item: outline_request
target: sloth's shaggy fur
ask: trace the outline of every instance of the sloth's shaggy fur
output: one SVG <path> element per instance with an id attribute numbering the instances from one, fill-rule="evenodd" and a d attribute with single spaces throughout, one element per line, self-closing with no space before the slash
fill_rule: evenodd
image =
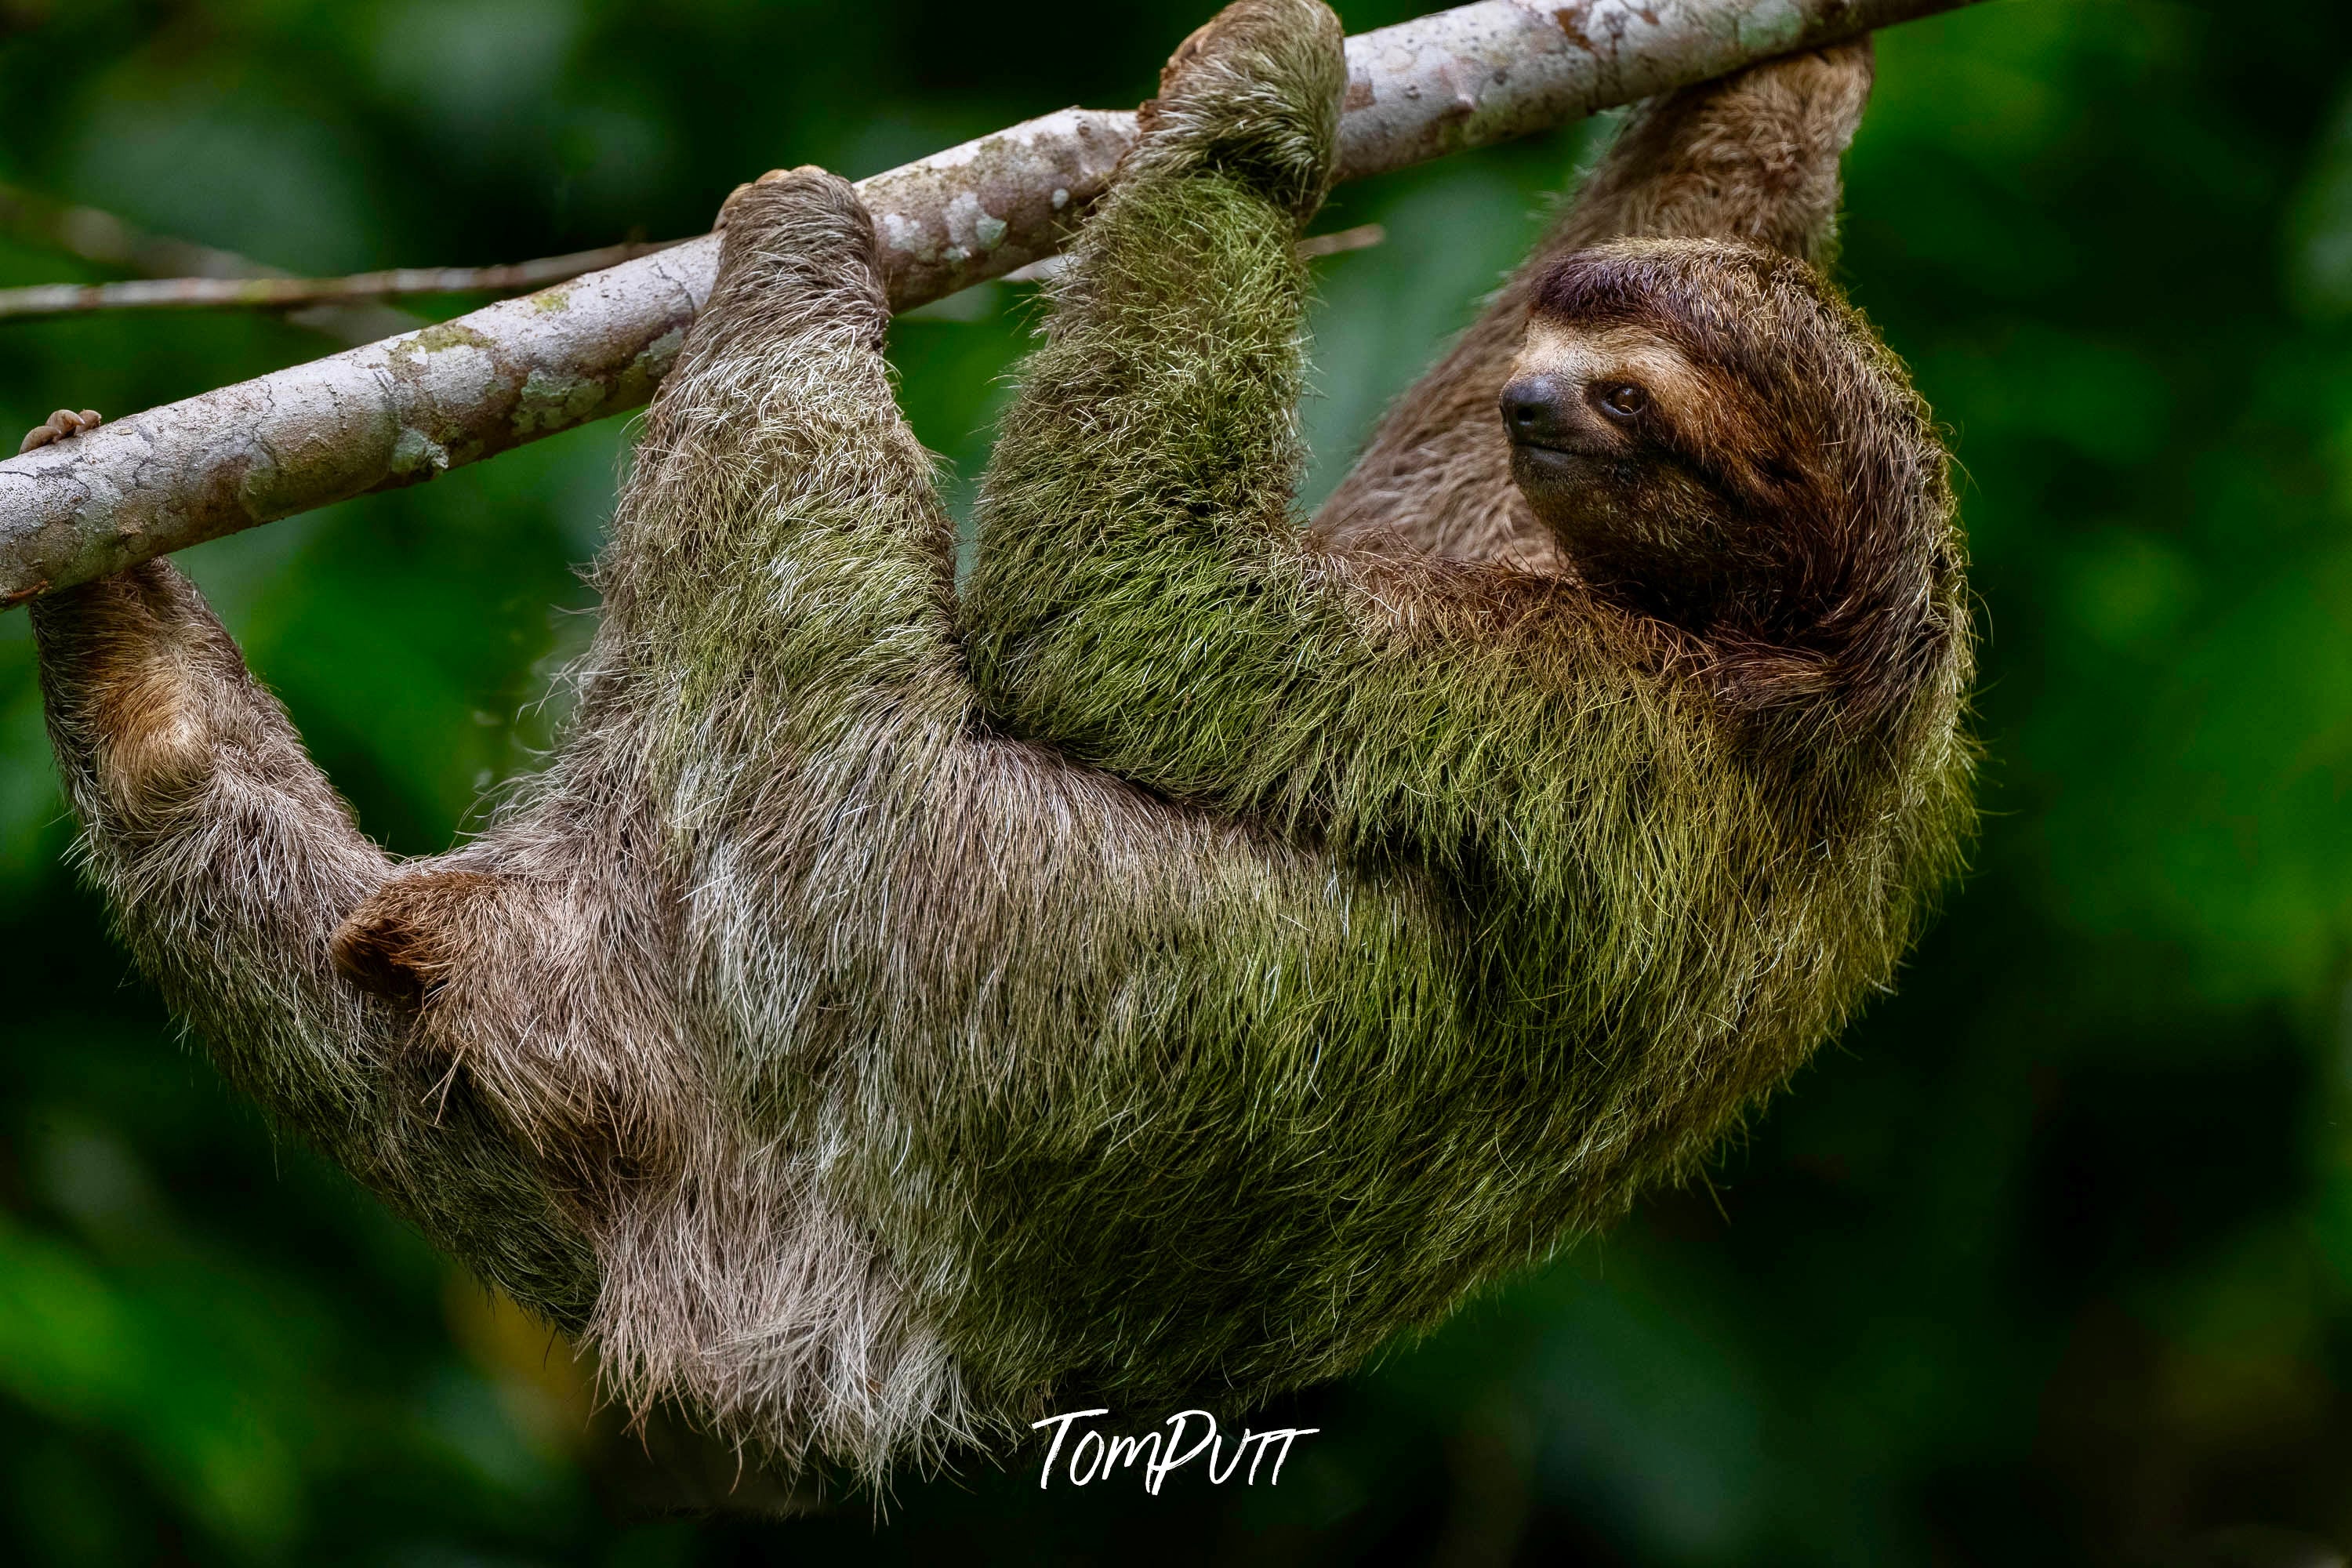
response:
<path id="1" fill-rule="evenodd" d="M 478 839 L 442 858 L 395 865 L 361 837 L 194 591 L 160 563 L 35 605 L 53 731 L 97 879 L 140 961 L 236 1079 L 506 1291 L 593 1340 L 624 1400 L 680 1399 L 727 1434 L 877 1472 L 1088 1398 L 1145 1407 L 1189 1394 L 1235 1404 L 1339 1371 L 1683 1172 L 1889 976 L 1967 825 L 1963 584 L 1941 450 L 1897 365 L 1802 263 L 1745 244 L 1620 246 L 1557 284 L 1556 312 L 1625 310 L 1682 334 L 1798 485 L 1773 522 L 1809 567 L 1764 613 L 1668 626 L 1564 575 L 1360 548 L 1459 501 L 1501 507 L 1491 464 L 1442 496 L 1381 447 L 1382 501 L 1348 491 L 1352 550 L 1308 546 L 1292 516 L 1305 280 L 1292 242 L 1327 185 L 1343 74 L 1337 22 L 1312 0 L 1246 0 L 1180 51 L 1116 190 L 1087 225 L 986 479 L 975 570 L 958 594 L 950 523 L 890 394 L 872 226 L 846 184 L 812 170 L 766 178 L 730 205 L 719 284 L 653 409 L 598 576 L 605 607 L 566 745 Z M 1671 210 L 1666 230 L 1817 246 L 1868 64 L 1853 52 L 1769 66 L 1653 109 L 1598 177 L 1609 216 L 1567 231 L 1583 247 Z M 1713 181 L 1763 142 L 1798 177 L 1628 205 L 1626 192 L 1685 178 L 1698 135 Z M 1461 406 L 1491 426 L 1501 363 L 1490 352 L 1396 416 Z M 1704 216 L 1779 211 L 1785 231 Z"/>

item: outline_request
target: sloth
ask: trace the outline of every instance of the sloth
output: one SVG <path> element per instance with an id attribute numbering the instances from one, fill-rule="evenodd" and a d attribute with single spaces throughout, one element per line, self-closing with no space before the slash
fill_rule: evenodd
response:
<path id="1" fill-rule="evenodd" d="M 368 841 L 189 582 L 158 561 L 34 604 L 47 716 L 93 879 L 141 966 L 235 1080 L 497 1289 L 593 1346 L 612 1394 L 637 1413 L 667 1404 L 788 1468 L 810 1461 L 868 1476 L 1007 1439 L 1069 1404 L 1236 1406 L 1339 1373 L 1696 1168 L 1734 1122 L 1888 981 L 1969 830 L 1969 616 L 1946 453 L 1898 363 L 1824 279 L 1843 153 L 1870 86 L 1867 45 L 1798 56 L 1649 102 L 1484 318 L 1391 414 L 1315 521 L 1296 517 L 1306 279 L 1294 240 L 1328 190 L 1345 73 L 1339 23 L 1315 0 L 1243 0 L 1178 50 L 1109 194 L 1079 230 L 986 475 L 966 577 L 927 457 L 894 406 L 874 226 L 847 184 L 812 168 L 765 176 L 729 199 L 717 284 L 649 414 L 595 577 L 604 608 L 561 748 L 466 844 L 398 862 Z M 62 414 L 29 439 L 72 439 L 89 412 Z"/>

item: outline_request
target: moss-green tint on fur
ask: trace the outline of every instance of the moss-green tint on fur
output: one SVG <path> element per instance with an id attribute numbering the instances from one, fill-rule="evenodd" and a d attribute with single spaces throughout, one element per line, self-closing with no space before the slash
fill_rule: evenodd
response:
<path id="1" fill-rule="evenodd" d="M 363 840 L 202 605 L 163 566 L 36 605 L 53 729 L 102 883 L 140 958 L 243 1082 L 502 1287 L 589 1335 L 617 1394 L 638 1409 L 665 1397 L 788 1463 L 815 1452 L 877 1475 L 1086 1399 L 1145 1408 L 1182 1395 L 1236 1405 L 1342 1369 L 1681 1173 L 1888 976 L 1967 823 L 1959 579 L 1925 570 L 1949 516 L 1903 519 L 1888 579 L 1928 584 L 1938 636 L 1860 722 L 1822 692 L 1769 713 L 1725 703 L 1700 665 L 1563 576 L 1308 550 L 1294 516 L 1304 281 L 1292 242 L 1325 184 L 1342 79 L 1337 21 L 1311 0 L 1247 0 L 1181 52 L 1116 191 L 1087 227 L 988 476 L 970 592 L 952 592 L 950 528 L 888 386 L 872 226 L 845 184 L 810 170 L 764 179 L 728 209 L 719 280 L 656 404 L 597 577 L 605 605 L 562 750 L 470 844 L 399 866 Z"/>

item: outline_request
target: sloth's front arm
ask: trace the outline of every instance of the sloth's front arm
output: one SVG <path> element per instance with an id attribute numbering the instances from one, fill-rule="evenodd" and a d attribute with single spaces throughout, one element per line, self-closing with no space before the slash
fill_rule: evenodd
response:
<path id="1" fill-rule="evenodd" d="M 1884 349 L 1797 261 L 1755 247 L 1662 241 L 1603 250 L 1559 287 L 1563 428 L 1615 384 L 1576 367 L 1626 361 L 1655 384 L 1646 423 L 1561 436 L 1537 468 L 1572 469 L 1558 522 L 1636 564 L 1698 584 L 1669 605 L 1650 604 L 1639 581 L 1595 585 L 1506 570 L 1329 556 L 1299 544 L 1288 506 L 1298 473 L 1304 280 L 1291 242 L 1325 181 L 1340 79 L 1336 26 L 1319 5 L 1270 0 L 1227 11 L 1208 47 L 1173 65 L 1156 122 L 1074 251 L 1047 337 L 1007 418 L 982 500 L 980 554 L 962 611 L 973 675 L 987 710 L 1014 732 L 1171 795 L 1256 821 L 1365 865 L 1412 864 L 1460 900 L 1490 992 L 1537 1021 L 1600 1004 L 1645 1034 L 1750 1015 L 1771 944 L 1789 942 L 1805 1000 L 1768 1006 L 1773 1027 L 1810 1039 L 1899 951 L 1922 893 L 1950 864 L 1967 766 L 1956 725 L 1967 660 L 1942 452 Z M 1837 629 L 1859 612 L 1868 636 Z"/>
<path id="2" fill-rule="evenodd" d="M 981 501 L 979 557 L 962 607 L 974 677 L 985 705 L 1013 730 L 1150 786 L 1339 845 L 1410 848 L 1450 869 L 1478 873 L 1503 859 L 1563 892 L 1630 848 L 1601 840 L 1630 836 L 1654 847 L 1643 903 L 1678 909 L 1670 886 L 1749 821 L 1757 786 L 1695 689 L 1647 678 L 1625 657 L 1640 628 L 1598 626 L 1580 595 L 1524 578 L 1334 562 L 1302 550 L 1289 508 L 1302 458 L 1296 427 L 1306 281 L 1292 240 L 1326 184 L 1341 74 L 1336 26 L 1319 5 L 1272 3 L 1228 11 L 1214 53 L 1174 65 L 1156 124 L 1075 248 L 1047 337 L 1005 422 Z"/>
<path id="3" fill-rule="evenodd" d="M 1302 386 L 1305 276 L 1292 251 L 1296 230 L 1325 189 L 1342 73 L 1336 25 L 1319 5 L 1271 3 L 1229 9 L 1212 45 L 1179 56 L 1147 136 L 1074 248 L 1044 348 L 1025 367 L 1022 395 L 1007 416 L 981 500 L 979 555 L 962 610 L 975 680 L 991 712 L 1019 732 L 1171 794 L 1321 834 L 1458 844 L 1472 816 L 1512 806 L 1535 780 L 1576 773 L 1572 753 L 1591 739 L 1562 713 L 1594 706 L 1591 639 L 1581 624 L 1536 596 L 1374 570 L 1360 577 L 1302 552 L 1289 510 L 1302 459 L 1294 412 Z M 1648 747 L 1663 760 L 1680 732 L 1646 691 L 1619 681 L 1601 722 L 1655 729 Z"/>

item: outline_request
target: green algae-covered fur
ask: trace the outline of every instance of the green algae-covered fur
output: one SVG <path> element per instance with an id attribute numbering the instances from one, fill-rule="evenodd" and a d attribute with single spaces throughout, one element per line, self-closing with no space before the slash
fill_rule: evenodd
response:
<path id="1" fill-rule="evenodd" d="M 1897 363 L 1813 268 L 1831 239 L 1839 158 L 1869 88 L 1867 46 L 1782 60 L 1648 104 L 1482 322 L 1395 409 L 1319 520 L 1295 516 L 1305 282 L 1294 240 L 1326 188 L 1344 72 L 1337 22 L 1314 0 L 1245 0 L 1182 47 L 1114 189 L 1080 235 L 985 481 L 975 565 L 959 587 L 951 528 L 890 393 L 872 226 L 847 184 L 814 170 L 768 176 L 730 202 L 717 288 L 654 406 L 598 574 L 605 607 L 563 747 L 477 837 L 444 857 L 396 863 L 362 837 L 193 589 L 159 563 L 36 605 L 51 725 L 96 879 L 140 962 L 236 1079 L 503 1290 L 592 1342 L 624 1401 L 669 1399 L 787 1463 L 814 1455 L 875 1475 L 1086 1402 L 1160 1412 L 1181 1398 L 1233 1406 L 1340 1371 L 1679 1175 L 1889 978 L 1968 827 L 1966 594 L 1942 449 Z"/>

